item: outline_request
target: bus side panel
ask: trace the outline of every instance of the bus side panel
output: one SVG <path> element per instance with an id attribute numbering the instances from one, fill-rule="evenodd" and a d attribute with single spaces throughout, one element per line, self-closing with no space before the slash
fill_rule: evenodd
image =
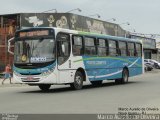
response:
<path id="1" fill-rule="evenodd" d="M 122 74 L 122 73 L 121 69 L 118 70 L 114 68 L 112 69 L 95 69 L 93 73 L 92 71 L 94 70 L 87 70 L 88 76 L 90 81 L 94 81 L 95 79 L 95 81 L 100 80 L 105 80 L 109 79 L 107 80 L 112 79 L 121 78 Z"/>
<path id="2" fill-rule="evenodd" d="M 142 68 L 140 67 L 136 67 L 138 68 L 129 68 L 129 77 L 130 77 L 142 74 Z"/>
<path id="3" fill-rule="evenodd" d="M 136 61 L 132 63 L 132 65 L 128 67 L 129 69 L 129 75 L 130 77 L 142 74 L 143 72 L 142 62 L 142 58 L 130 58 L 129 61 Z"/>
<path id="4" fill-rule="evenodd" d="M 58 83 L 73 83 L 74 81 L 75 74 L 78 69 L 81 68 L 85 70 L 84 64 L 81 56 L 75 56 L 71 55 L 67 61 L 63 64 L 62 65 L 58 65 L 57 70 L 58 68 Z M 88 80 L 87 77 L 86 75 L 86 80 Z"/>
<path id="5" fill-rule="evenodd" d="M 141 58 L 137 58 L 135 57 L 131 58 L 127 57 L 93 57 L 83 56 L 83 60 L 85 67 L 85 68 L 87 72 L 87 76 L 88 76 L 90 81 L 97 80 L 114 79 L 122 78 L 122 72 L 124 67 L 127 67 L 129 70 L 129 74 L 130 72 L 131 76 L 134 76 L 142 73 L 142 62 Z"/>
<path id="6" fill-rule="evenodd" d="M 76 70 L 58 70 L 58 82 L 59 84 L 68 83 L 73 83 L 74 81 L 74 75 Z"/>

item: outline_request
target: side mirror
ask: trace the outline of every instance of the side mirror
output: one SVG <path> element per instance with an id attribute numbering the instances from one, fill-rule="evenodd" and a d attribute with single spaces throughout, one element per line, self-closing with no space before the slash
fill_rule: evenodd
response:
<path id="1" fill-rule="evenodd" d="M 62 52 L 65 53 L 65 45 L 63 44 L 61 45 L 62 49 Z"/>
<path id="2" fill-rule="evenodd" d="M 11 46 L 11 41 L 14 41 L 14 37 L 8 40 L 8 52 L 13 55 L 15 55 L 13 54 L 15 53 L 10 50 Z"/>

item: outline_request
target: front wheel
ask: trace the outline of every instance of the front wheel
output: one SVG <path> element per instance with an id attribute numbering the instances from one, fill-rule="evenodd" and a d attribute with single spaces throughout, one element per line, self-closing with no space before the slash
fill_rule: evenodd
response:
<path id="1" fill-rule="evenodd" d="M 49 84 L 41 84 L 43 85 L 39 85 L 39 87 L 42 91 L 46 92 L 44 91 L 49 91 L 49 88 L 52 86 Z"/>
<path id="2" fill-rule="evenodd" d="M 71 88 L 75 89 L 76 90 L 82 89 L 83 85 L 84 78 L 81 72 L 79 71 L 78 71 L 75 73 L 74 82 L 70 84 Z"/>

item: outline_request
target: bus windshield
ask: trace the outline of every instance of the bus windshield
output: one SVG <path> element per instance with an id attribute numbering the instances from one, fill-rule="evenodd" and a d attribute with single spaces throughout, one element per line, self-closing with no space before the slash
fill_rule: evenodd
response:
<path id="1" fill-rule="evenodd" d="M 14 59 L 14 63 L 41 63 L 50 62 L 55 60 L 55 41 L 54 39 L 50 37 L 51 38 L 44 37 L 46 38 L 41 37 L 37 38 L 36 37 L 31 39 L 30 38 L 22 39 L 17 39 L 15 42 L 15 46 L 14 55 L 15 53 Z"/>

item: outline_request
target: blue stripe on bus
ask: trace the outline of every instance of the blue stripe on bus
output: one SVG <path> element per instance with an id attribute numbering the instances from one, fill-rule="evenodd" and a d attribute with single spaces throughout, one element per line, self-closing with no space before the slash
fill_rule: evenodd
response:
<path id="1" fill-rule="evenodd" d="M 25 74 L 39 74 L 51 71 L 54 71 L 56 64 L 56 62 L 54 62 L 54 63 L 48 66 L 40 68 L 32 69 L 28 69 L 18 68 L 14 66 L 13 65 L 13 69 L 16 73 Z"/>
<path id="2" fill-rule="evenodd" d="M 113 79 L 122 78 L 122 71 L 124 67 L 127 67 L 129 70 L 129 76 L 134 76 L 140 74 L 142 74 L 142 59 L 139 57 L 129 57 L 131 58 L 125 57 L 95 57 L 83 56 L 83 60 L 82 60 L 84 64 L 89 80 L 98 80 L 109 79 Z"/>

